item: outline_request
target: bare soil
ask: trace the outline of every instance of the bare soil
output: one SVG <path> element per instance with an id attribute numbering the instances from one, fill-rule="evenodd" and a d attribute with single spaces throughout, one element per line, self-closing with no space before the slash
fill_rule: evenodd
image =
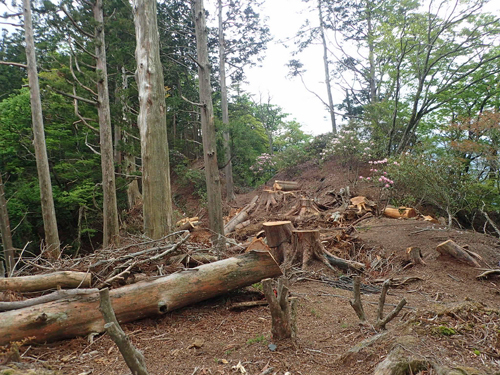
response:
<path id="1" fill-rule="evenodd" d="M 461 229 L 449 229 L 420 219 L 398 220 L 374 216 L 359 223 L 349 236 L 328 222 L 328 211 L 314 218 L 293 222 L 299 228 L 320 229 L 325 246 L 341 250 L 340 256 L 366 263 L 367 267 L 362 283 L 380 289 L 380 282 L 388 278 L 401 281 L 409 277 L 413 280 L 397 288 L 391 288 L 386 301 L 385 314 L 404 297 L 408 303 L 381 337 L 374 327 L 379 294 L 364 293 L 362 299 L 369 323 L 361 324 L 350 305 L 353 291 L 332 286 L 332 281 L 349 281 L 347 274 L 329 269 L 318 263 L 306 272 L 295 268 L 289 272 L 291 294 L 299 298 L 297 341 L 272 341 L 270 310 L 265 306 L 241 310 L 230 309 L 232 303 L 263 298 L 259 284 L 167 314 L 163 317 L 126 324 L 122 327 L 135 345 L 144 353 L 150 374 L 229 374 L 244 373 L 235 367 L 240 363 L 248 374 L 371 374 L 379 363 L 385 359 L 394 347 L 398 347 L 407 358 L 424 360 L 452 368 L 461 368 L 461 374 L 500 374 L 500 283 L 499 279 L 477 280 L 480 270 L 439 255 L 435 249 L 439 243 L 451 239 L 481 256 L 484 268 L 499 268 L 500 244 L 498 238 Z M 44 368 L 59 374 L 101 374 L 118 375 L 130 373 L 116 347 L 106 334 L 91 338 L 80 338 L 42 345 L 25 346 L 21 348 L 23 366 L 41 374 Z M 360 192 L 375 200 L 379 193 L 371 186 L 352 186 L 352 177 L 332 161 L 321 166 L 311 163 L 283 172 L 275 178 L 299 181 L 302 186 L 302 194 L 322 202 L 328 198 L 328 192 L 351 185 L 352 192 Z M 253 225 L 232 236 L 242 242 L 260 229 L 262 222 L 281 218 L 296 202 L 288 201 L 266 212 L 263 207 L 251 215 Z M 422 249 L 425 265 L 406 267 L 406 249 L 412 246 Z M 234 208 L 241 207 L 248 202 L 258 191 L 238 196 Z M 208 237 L 204 231 L 197 231 L 190 240 L 207 245 Z M 421 369 L 419 374 L 433 374 L 434 369 Z M 369 338 L 377 338 L 370 344 L 358 345 Z"/>

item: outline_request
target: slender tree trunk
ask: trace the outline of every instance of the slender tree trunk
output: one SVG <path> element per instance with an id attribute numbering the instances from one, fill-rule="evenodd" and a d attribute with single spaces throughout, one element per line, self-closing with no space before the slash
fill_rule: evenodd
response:
<path id="1" fill-rule="evenodd" d="M 324 30 L 324 23 L 322 9 L 322 4 L 321 0 L 319 0 L 318 5 L 320 28 L 319 27 L 323 48 L 323 58 L 325 74 L 325 81 L 327 90 L 329 110 L 331 119 L 332 129 L 332 133 L 335 134 L 337 133 L 337 129 L 334 109 L 332 93 L 331 88 L 331 82 L 329 69 L 328 56 L 328 52 Z"/>
<path id="2" fill-rule="evenodd" d="M 205 17 L 205 9 L 203 4 L 203 0 L 191 0 L 191 3 L 194 16 L 197 48 L 200 102 L 202 106 L 201 111 L 202 136 L 207 192 L 210 228 L 217 237 L 214 242 L 217 249 L 222 252 L 225 248 L 224 229 L 222 210 L 222 205 L 220 179 L 217 160 L 216 144 L 211 84 L 210 81 L 210 67 L 208 55 L 207 32 Z"/>
<path id="3" fill-rule="evenodd" d="M 101 165 L 102 170 L 103 192 L 103 247 L 119 245 L 119 227 L 115 180 L 113 146 L 107 75 L 105 41 L 103 11 L 103 5 L 102 0 L 96 0 L 93 6 L 94 19 L 96 23 L 95 30 L 95 44 L 97 83 L 98 98 L 97 103 L 100 133 Z"/>
<path id="4" fill-rule="evenodd" d="M 14 265 L 14 254 L 11 231 L 6 199 L 5 200 L 4 187 L 1 172 L 0 173 L 0 232 L 2 240 L 3 250 L 7 274 L 10 275 L 13 269 Z M 0 259 L 0 277 L 4 277 L 5 271 L 2 261 Z"/>
<path id="5" fill-rule="evenodd" d="M 222 15 L 222 0 L 218 0 L 219 41 L 219 49 L 220 71 L 221 97 L 222 120 L 224 127 L 223 135 L 224 155 L 224 160 L 226 164 L 224 169 L 225 173 L 226 191 L 226 198 L 228 202 L 235 201 L 233 176 L 231 154 L 229 124 L 229 117 L 226 80 L 225 63 L 225 45 Z"/>
<path id="6" fill-rule="evenodd" d="M 138 180 L 135 178 L 129 182 L 127 188 L 128 208 L 131 209 L 140 202 L 142 201 L 142 197 L 139 188 Z M 122 78 L 122 93 L 119 95 L 122 107 L 122 119 L 126 124 L 130 125 L 130 119 L 126 104 L 126 100 L 125 93 L 128 88 L 128 79 L 126 71 L 123 66 L 121 70 Z M 137 170 L 135 161 L 135 157 L 127 148 L 122 155 L 123 161 L 123 168 L 127 176 L 134 176 Z M 133 142 L 133 138 L 129 140 L 129 136 L 123 135 L 122 137 L 123 143 Z"/>
<path id="7" fill-rule="evenodd" d="M 35 51 L 30 0 L 23 0 L 24 24 L 26 44 L 26 50 L 28 78 L 30 89 L 30 95 L 33 129 L 35 154 L 39 181 L 42 213 L 44 226 L 46 253 L 49 257 L 56 258 L 60 256 L 60 244 L 53 198 L 49 167 L 45 138 L 39 85 L 37 72 Z"/>
<path id="8" fill-rule="evenodd" d="M 172 210 L 169 161 L 166 120 L 166 110 L 164 81 L 159 49 L 159 37 L 157 25 L 157 6 L 155 0 L 133 0 L 134 20 L 137 40 L 136 51 L 137 69 L 136 76 L 139 92 L 140 111 L 138 118 L 138 123 L 140 131 L 142 164 L 144 230 L 146 235 L 154 239 L 160 238 L 167 234 L 172 228 Z"/>

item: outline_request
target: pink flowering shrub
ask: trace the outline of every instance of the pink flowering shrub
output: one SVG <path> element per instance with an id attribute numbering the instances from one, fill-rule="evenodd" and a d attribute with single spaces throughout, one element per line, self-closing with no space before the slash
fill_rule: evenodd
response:
<path id="1" fill-rule="evenodd" d="M 272 177 L 277 171 L 277 164 L 273 156 L 267 153 L 263 153 L 257 157 L 253 165 L 249 168 L 253 173 L 257 182 L 263 183 Z"/>

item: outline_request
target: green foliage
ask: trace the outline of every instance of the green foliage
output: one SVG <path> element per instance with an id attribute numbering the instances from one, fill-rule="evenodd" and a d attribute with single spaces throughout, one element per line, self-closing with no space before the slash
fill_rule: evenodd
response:
<path id="1" fill-rule="evenodd" d="M 441 335 L 446 336 L 452 336 L 457 334 L 457 332 L 455 329 L 445 326 L 441 325 L 435 329 L 435 332 Z"/>
<path id="2" fill-rule="evenodd" d="M 262 343 L 263 345 L 267 345 L 267 341 L 266 337 L 262 334 L 260 334 L 253 338 L 247 340 L 247 344 L 250 345 L 251 345 L 255 343 Z"/>

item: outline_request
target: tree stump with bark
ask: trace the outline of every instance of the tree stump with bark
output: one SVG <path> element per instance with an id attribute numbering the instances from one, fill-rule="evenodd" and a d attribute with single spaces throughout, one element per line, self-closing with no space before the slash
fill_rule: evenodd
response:
<path id="1" fill-rule="evenodd" d="M 407 266 L 412 265 L 426 265 L 426 264 L 422 258 L 422 253 L 420 248 L 418 247 L 408 247 L 406 251 L 407 257 L 407 259 L 409 263 Z"/>
<path id="2" fill-rule="evenodd" d="M 268 212 L 270 208 L 275 206 L 278 205 L 278 192 L 273 190 L 265 189 L 260 196 L 259 200 L 259 204 L 257 208 L 259 208 L 265 204 L 266 212 Z"/>
<path id="3" fill-rule="evenodd" d="M 307 216 L 315 215 L 319 215 L 320 211 L 317 206 L 313 199 L 306 198 L 302 196 L 298 201 L 296 205 L 292 210 L 285 214 L 285 216 L 292 216 L 290 215 L 298 216 L 299 220 Z"/>
<path id="4" fill-rule="evenodd" d="M 263 291 L 270 308 L 272 320 L 272 337 L 276 340 L 280 340 L 290 338 L 295 339 L 297 332 L 296 326 L 297 306 L 297 298 L 288 298 L 288 288 L 285 284 L 287 280 L 281 276 L 278 281 L 278 285 L 275 292 L 273 287 L 273 283 L 272 279 L 266 279 L 262 280 Z"/>
<path id="5" fill-rule="evenodd" d="M 287 258 L 286 254 L 291 251 L 291 243 L 292 233 L 294 229 L 293 224 L 289 221 L 278 221 L 274 222 L 267 222 L 263 223 L 263 227 L 266 235 L 267 243 L 271 250 L 271 254 L 278 264 L 282 264 Z"/>

